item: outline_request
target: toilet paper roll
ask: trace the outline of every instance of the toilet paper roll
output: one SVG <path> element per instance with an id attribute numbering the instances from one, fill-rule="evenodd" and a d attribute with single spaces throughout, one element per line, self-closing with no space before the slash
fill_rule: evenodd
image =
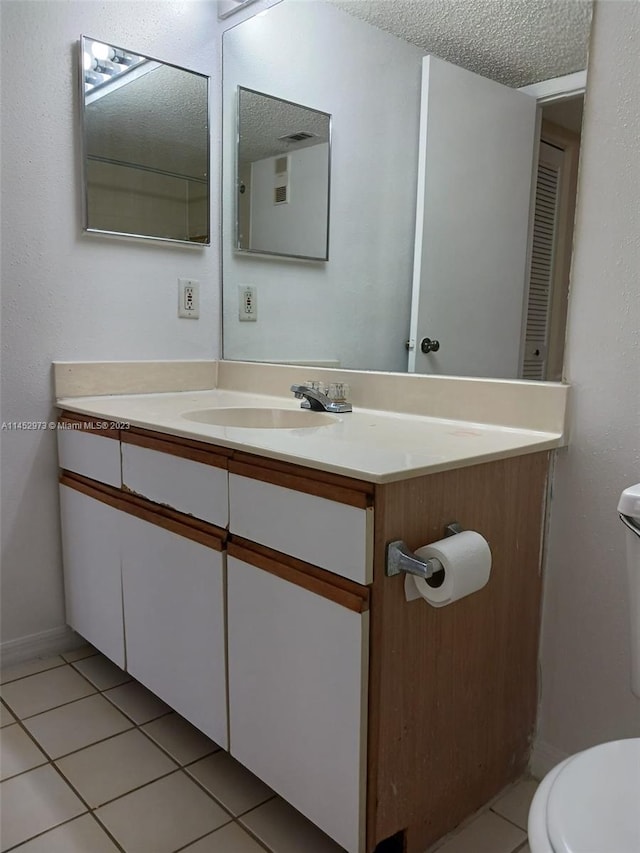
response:
<path id="1" fill-rule="evenodd" d="M 427 581 L 414 575 L 407 574 L 405 580 L 405 590 L 407 601 L 420 597 L 435 607 L 441 607 L 454 602 L 484 587 L 489 579 L 492 561 L 490 548 L 486 540 L 476 531 L 465 531 L 416 550 L 415 554 L 423 559 L 438 558 L 444 569 L 444 581 L 440 587 L 431 587 Z"/>

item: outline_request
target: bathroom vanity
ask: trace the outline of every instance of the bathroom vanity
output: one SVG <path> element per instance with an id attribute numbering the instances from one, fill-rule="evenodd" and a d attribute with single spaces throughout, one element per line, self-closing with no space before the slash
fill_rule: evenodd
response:
<path id="1" fill-rule="evenodd" d="M 210 391 L 63 398 L 58 434 L 67 621 L 79 633 L 233 755 L 350 853 L 372 852 L 380 842 L 393 837 L 390 849 L 419 853 L 525 771 L 535 721 L 542 540 L 550 451 L 563 443 L 561 433 L 357 408 L 326 426 L 277 429 L 224 427 L 193 420 L 194 413 L 244 407 L 298 409 L 295 401 L 218 386 Z M 403 577 L 386 577 L 386 544 L 402 538 L 412 550 L 441 538 L 453 521 L 486 537 L 494 557 L 490 580 L 482 590 L 438 610 L 422 600 L 406 602 Z M 296 368 L 275 368 L 285 392 Z"/>

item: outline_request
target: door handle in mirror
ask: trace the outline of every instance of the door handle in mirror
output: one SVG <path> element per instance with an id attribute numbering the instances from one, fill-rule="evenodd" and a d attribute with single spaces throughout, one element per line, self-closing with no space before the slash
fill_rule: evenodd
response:
<path id="1" fill-rule="evenodd" d="M 432 340 L 426 336 L 421 342 L 420 346 L 423 353 L 427 354 L 431 352 L 436 352 L 440 349 L 440 344 L 438 340 Z"/>

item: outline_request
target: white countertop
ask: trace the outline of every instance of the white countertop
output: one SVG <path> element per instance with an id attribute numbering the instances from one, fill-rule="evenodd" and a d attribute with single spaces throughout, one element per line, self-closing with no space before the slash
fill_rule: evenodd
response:
<path id="1" fill-rule="evenodd" d="M 292 429 L 261 429 L 215 426 L 192 421 L 184 417 L 184 413 L 218 407 L 254 407 L 298 409 L 300 404 L 292 397 L 279 397 L 220 389 L 210 390 L 59 398 L 56 404 L 59 408 L 92 416 L 100 420 L 121 422 L 151 430 L 211 443 L 376 483 L 386 483 L 436 472 L 559 447 L 564 443 L 561 432 L 548 432 L 354 407 L 353 413 L 332 416 L 335 422 L 327 426 Z"/>

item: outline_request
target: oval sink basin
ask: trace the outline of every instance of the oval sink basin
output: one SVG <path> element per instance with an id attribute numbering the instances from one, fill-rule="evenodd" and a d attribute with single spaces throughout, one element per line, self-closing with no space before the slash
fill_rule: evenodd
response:
<path id="1" fill-rule="evenodd" d="M 256 429 L 288 429 L 315 428 L 336 423 L 336 418 L 332 415 L 314 411 L 290 409 L 242 408 L 215 408 L 192 411 L 182 415 L 186 420 L 217 426 Z"/>

